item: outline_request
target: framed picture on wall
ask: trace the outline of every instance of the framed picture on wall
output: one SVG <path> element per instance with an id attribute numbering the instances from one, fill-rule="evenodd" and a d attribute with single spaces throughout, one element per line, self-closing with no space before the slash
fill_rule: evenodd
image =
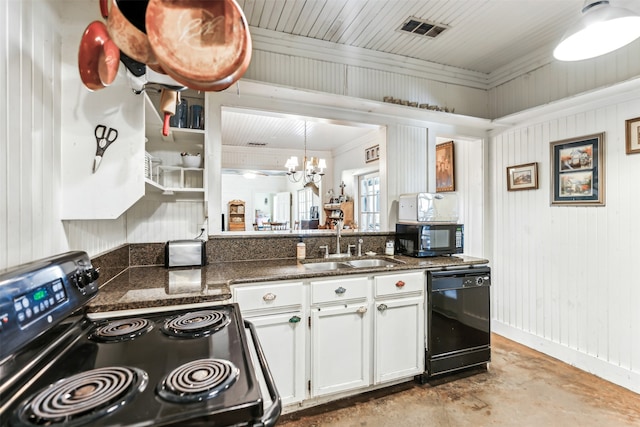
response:
<path id="1" fill-rule="evenodd" d="M 365 149 L 365 162 L 368 163 L 374 161 L 379 160 L 379 145 L 378 145 Z"/>
<path id="2" fill-rule="evenodd" d="M 626 154 L 640 153 L 640 117 L 632 119 L 626 120 Z"/>
<path id="3" fill-rule="evenodd" d="M 507 187 L 508 191 L 513 191 L 534 189 L 538 189 L 538 180 L 537 163 L 530 163 L 507 167 Z"/>
<path id="4" fill-rule="evenodd" d="M 605 202 L 604 149 L 605 144 L 604 133 L 600 133 L 591 135 L 551 142 L 551 205 L 603 206 Z"/>
<path id="5" fill-rule="evenodd" d="M 436 145 L 436 192 L 444 192 L 455 191 L 454 150 L 454 144 L 453 140 L 448 142 Z"/>

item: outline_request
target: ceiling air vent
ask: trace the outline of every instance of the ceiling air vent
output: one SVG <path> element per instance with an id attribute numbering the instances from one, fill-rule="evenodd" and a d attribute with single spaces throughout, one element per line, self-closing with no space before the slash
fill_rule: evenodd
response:
<path id="1" fill-rule="evenodd" d="M 423 36 L 431 38 L 434 38 L 449 28 L 449 27 L 445 25 L 427 21 L 419 19 L 414 17 L 410 17 L 402 24 L 398 31 L 407 32 L 419 36 Z"/>
<path id="2" fill-rule="evenodd" d="M 263 142 L 247 142 L 247 146 L 258 147 L 262 147 L 267 145 L 267 143 Z"/>

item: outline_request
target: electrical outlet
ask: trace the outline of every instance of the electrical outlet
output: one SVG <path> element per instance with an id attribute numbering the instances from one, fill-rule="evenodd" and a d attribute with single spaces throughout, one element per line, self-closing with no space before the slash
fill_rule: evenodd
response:
<path id="1" fill-rule="evenodd" d="M 198 234 L 200 235 L 200 237 L 207 239 L 206 238 L 208 235 L 208 222 L 206 217 L 205 219 L 200 225 L 198 230 Z"/>

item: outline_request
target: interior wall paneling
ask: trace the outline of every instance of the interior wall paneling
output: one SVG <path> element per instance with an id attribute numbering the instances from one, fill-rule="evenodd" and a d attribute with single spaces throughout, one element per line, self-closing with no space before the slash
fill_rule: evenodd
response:
<path id="1" fill-rule="evenodd" d="M 534 107 L 543 105 L 569 97 L 599 89 L 621 82 L 640 77 L 640 40 L 636 40 L 627 46 L 606 55 L 588 60 L 573 62 L 554 61 L 548 53 L 548 58 L 543 65 L 531 71 L 502 80 L 495 80 L 489 79 L 488 102 L 489 106 L 488 117 L 497 118 Z"/>
<path id="2" fill-rule="evenodd" d="M 428 146 L 427 133 L 427 128 L 401 125 L 394 125 L 388 127 L 387 136 L 387 188 L 389 224 L 389 229 L 394 231 L 397 220 L 397 207 L 400 194 L 426 191 L 427 185 Z"/>
<path id="3" fill-rule="evenodd" d="M 63 227 L 60 221 L 58 200 L 60 196 L 60 137 L 58 131 L 60 124 L 59 100 L 60 96 L 60 77 L 61 37 L 59 33 L 59 22 L 48 4 L 9 1 L 0 3 L 0 10 L 4 25 L 0 31 L 0 56 L 4 65 L 0 68 L 0 87 L 5 99 L 0 104 L 0 198 L 0 269 L 47 256 L 68 249 Z"/>
<path id="4" fill-rule="evenodd" d="M 126 212 L 127 243 L 164 242 L 170 240 L 193 239 L 199 234 L 201 225 L 205 222 L 204 211 L 204 200 L 178 200 L 162 196 L 156 197 L 144 197 Z"/>
<path id="5" fill-rule="evenodd" d="M 458 199 L 458 223 L 464 224 L 465 229 L 464 242 L 464 254 L 472 256 L 485 257 L 484 243 L 487 225 L 485 221 L 484 203 L 486 180 L 485 175 L 486 167 L 484 157 L 484 140 L 437 137 L 437 143 L 454 140 L 455 184 L 455 192 L 450 193 Z M 433 154 L 435 157 L 435 147 Z"/>
<path id="6" fill-rule="evenodd" d="M 67 239 L 69 250 L 78 250 L 85 251 L 92 257 L 105 253 L 114 248 L 127 243 L 127 228 L 126 215 L 124 214 L 115 219 L 103 220 L 68 220 L 62 221 Z"/>
<path id="7" fill-rule="evenodd" d="M 640 329 L 640 316 L 636 307 L 640 298 L 635 271 L 636 255 L 640 249 L 640 227 L 636 227 L 635 213 L 640 209 L 640 199 L 633 197 L 640 167 L 640 155 L 626 155 L 624 120 L 640 116 L 640 103 L 637 90 L 620 95 L 620 103 L 603 96 L 601 101 L 584 103 L 581 109 L 559 110 L 550 117 L 542 112 L 540 121 L 530 115 L 528 120 L 494 136 L 490 152 L 493 220 L 492 293 L 492 314 L 497 332 L 635 391 L 640 391 L 640 347 L 637 339 Z M 605 207 L 550 206 L 551 181 L 550 142 L 605 131 Z M 510 192 L 506 190 L 506 166 L 538 161 L 539 189 Z"/>
<path id="8" fill-rule="evenodd" d="M 367 67 L 341 64 L 327 60 L 311 59 L 304 57 L 304 52 L 297 52 L 294 45 L 289 54 L 254 49 L 251 64 L 243 78 L 264 82 L 378 101 L 382 101 L 387 96 L 407 101 L 436 105 L 442 107 L 455 108 L 456 113 L 477 117 L 488 117 L 486 90 L 429 79 L 427 76 L 420 77 L 401 73 L 399 68 L 394 72 Z M 336 55 L 335 62 L 340 59 Z"/>
<path id="9" fill-rule="evenodd" d="M 251 59 L 251 63 L 243 77 L 245 79 L 255 80 L 293 87 L 297 87 L 329 93 L 344 94 L 346 86 L 346 69 L 344 65 L 286 54 L 267 52 L 254 48 Z"/>

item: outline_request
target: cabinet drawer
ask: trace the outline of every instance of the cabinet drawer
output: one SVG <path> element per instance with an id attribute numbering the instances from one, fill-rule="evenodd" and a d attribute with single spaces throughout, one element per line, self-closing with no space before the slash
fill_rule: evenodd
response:
<path id="1" fill-rule="evenodd" d="M 410 293 L 423 292 L 425 287 L 425 276 L 424 272 L 415 272 L 413 273 L 395 274 L 391 275 L 379 276 L 374 276 L 375 290 L 375 297 L 386 296 L 398 296 Z"/>
<path id="2" fill-rule="evenodd" d="M 359 278 L 349 278 L 321 281 L 311 281 L 311 303 L 327 303 L 358 299 L 366 299 L 368 294 L 369 280 L 365 277 Z"/>
<path id="3" fill-rule="evenodd" d="M 304 301 L 303 286 L 302 282 L 295 282 L 293 283 L 271 284 L 237 287 L 233 288 L 234 299 L 239 305 L 242 311 L 276 308 L 290 306 L 301 306 Z"/>

